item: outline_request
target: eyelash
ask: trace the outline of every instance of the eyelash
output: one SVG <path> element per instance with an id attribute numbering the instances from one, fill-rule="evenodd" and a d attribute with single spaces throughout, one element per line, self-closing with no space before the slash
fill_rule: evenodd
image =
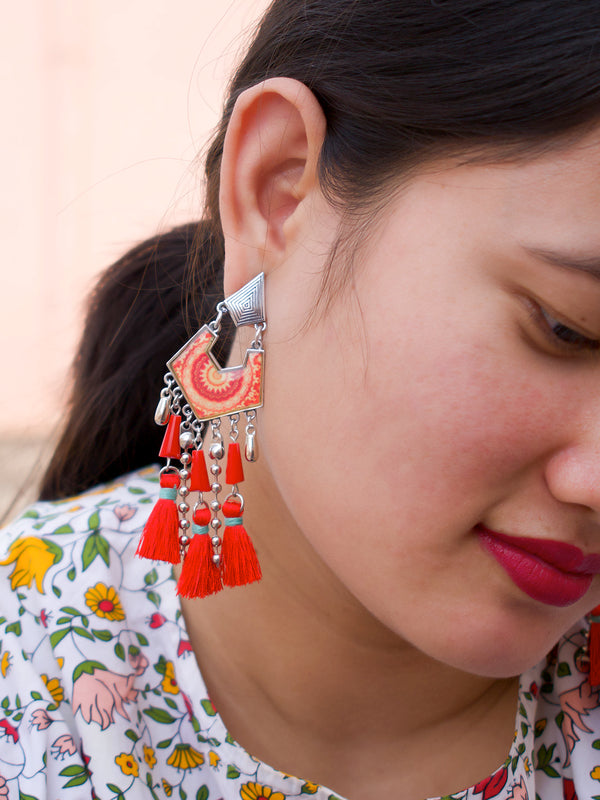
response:
<path id="1" fill-rule="evenodd" d="M 585 351 L 596 353 L 600 350 L 600 340 L 593 339 L 567 326 L 563 323 L 553 317 L 550 313 L 540 306 L 536 304 L 532 314 L 541 328 L 544 334 L 554 347 L 570 352 Z"/>

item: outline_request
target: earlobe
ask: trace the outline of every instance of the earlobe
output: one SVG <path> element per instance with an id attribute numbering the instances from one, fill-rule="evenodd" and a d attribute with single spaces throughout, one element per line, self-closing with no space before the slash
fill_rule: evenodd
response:
<path id="1" fill-rule="evenodd" d="M 267 272 L 281 262 L 298 232 L 297 222 L 304 202 L 318 187 L 318 160 L 325 133 L 326 123 L 322 109 L 311 91 L 303 84 L 289 78 L 272 78 L 243 92 L 237 100 L 226 135 L 221 170 L 220 203 L 221 218 L 225 237 L 225 295 L 233 293 L 260 271 Z"/>

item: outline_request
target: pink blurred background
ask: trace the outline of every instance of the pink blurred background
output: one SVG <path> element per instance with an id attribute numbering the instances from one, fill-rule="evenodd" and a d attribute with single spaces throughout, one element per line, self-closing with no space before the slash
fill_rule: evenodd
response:
<path id="1" fill-rule="evenodd" d="M 0 86 L 2 98 L 0 228 L 4 250 L 2 290 L 0 294 L 0 353 L 5 372 L 0 400 L 0 514 L 23 483 L 27 487 L 19 506 L 34 493 L 36 478 L 49 451 L 67 388 L 67 370 L 80 328 L 84 299 L 99 272 L 134 242 L 175 223 L 199 216 L 202 188 L 196 159 L 217 120 L 226 80 L 267 0 L 173 0 L 33 0 L 14 5 L 0 32 Z"/>

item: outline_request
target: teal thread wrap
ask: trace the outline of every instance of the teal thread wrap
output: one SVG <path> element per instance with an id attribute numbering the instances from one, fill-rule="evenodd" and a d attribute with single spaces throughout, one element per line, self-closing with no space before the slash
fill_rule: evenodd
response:
<path id="1" fill-rule="evenodd" d="M 200 526 L 195 523 L 192 523 L 192 531 L 194 535 L 199 534 L 208 534 L 209 532 L 209 526 L 207 525 Z"/>

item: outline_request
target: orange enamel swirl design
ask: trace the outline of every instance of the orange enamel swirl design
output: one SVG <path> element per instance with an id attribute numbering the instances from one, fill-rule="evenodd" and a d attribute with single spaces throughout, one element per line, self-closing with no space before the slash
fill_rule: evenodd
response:
<path id="1" fill-rule="evenodd" d="M 207 420 L 226 415 L 256 408 L 262 405 L 262 375 L 264 352 L 260 350 L 248 350 L 244 364 L 237 367 L 221 369 L 209 354 L 217 336 L 206 326 L 203 326 L 198 332 L 171 360 L 168 365 L 198 420 Z"/>

